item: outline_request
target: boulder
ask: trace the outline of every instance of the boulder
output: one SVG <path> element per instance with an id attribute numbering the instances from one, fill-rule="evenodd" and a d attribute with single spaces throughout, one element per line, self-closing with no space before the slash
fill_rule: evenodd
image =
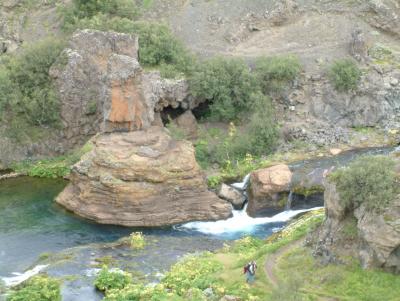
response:
<path id="1" fill-rule="evenodd" d="M 96 136 L 93 140 L 93 150 L 83 156 L 80 162 L 74 165 L 70 178 L 70 182 L 63 192 L 55 200 L 69 210 L 85 218 L 104 224 L 111 224 L 127 226 L 150 227 L 172 225 L 197 220 L 216 220 L 228 218 L 231 214 L 231 205 L 218 197 L 207 189 L 205 178 L 195 159 L 194 149 L 191 143 L 187 141 L 176 141 L 172 139 L 164 128 L 154 126 L 147 129 L 133 132 L 104 134 Z"/>
<path id="2" fill-rule="evenodd" d="M 325 185 L 325 202 L 326 218 L 322 226 L 317 233 L 316 238 L 316 246 L 314 251 L 314 255 L 322 257 L 324 262 L 334 262 L 345 260 L 345 258 L 358 257 L 361 263 L 364 268 L 381 268 L 396 273 L 400 273 L 400 195 L 386 208 L 380 212 L 370 211 L 363 205 L 351 210 L 342 205 L 335 183 L 326 180 Z M 355 227 L 356 236 L 352 237 L 348 237 L 349 226 Z"/>
<path id="3" fill-rule="evenodd" d="M 288 192 L 292 177 L 292 173 L 287 165 L 283 164 L 278 165 L 256 171 L 250 174 L 250 184 L 248 189 L 249 203 L 247 209 L 248 214 L 253 217 L 264 213 L 273 214 L 285 207 L 287 198 L 286 193 Z"/>
<path id="4" fill-rule="evenodd" d="M 239 191 L 236 189 L 228 185 L 224 184 L 222 184 L 218 194 L 219 197 L 231 203 L 235 209 L 239 210 L 242 209 L 244 204 L 246 200 L 245 196 Z"/>
<path id="5" fill-rule="evenodd" d="M 187 110 L 187 111 L 176 118 L 174 121 L 178 127 L 178 128 L 182 129 L 188 139 L 196 139 L 198 135 L 198 126 L 196 118 L 190 110 Z"/>
<path id="6" fill-rule="evenodd" d="M 343 152 L 342 149 L 337 148 L 333 148 L 329 150 L 330 154 L 334 156 L 341 154 Z"/>
<path id="7" fill-rule="evenodd" d="M 361 206 L 355 210 L 355 215 L 358 221 L 357 226 L 360 237 L 364 243 L 360 247 L 359 255 L 362 265 L 367 268 L 382 267 L 396 273 L 400 273 L 400 195 L 392 205 L 381 213 L 369 212 L 366 210 L 365 206 Z"/>

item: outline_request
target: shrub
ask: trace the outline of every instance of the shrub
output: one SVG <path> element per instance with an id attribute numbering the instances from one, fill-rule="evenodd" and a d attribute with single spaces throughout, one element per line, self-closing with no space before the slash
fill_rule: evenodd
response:
<path id="1" fill-rule="evenodd" d="M 130 244 L 132 249 L 143 249 L 146 243 L 145 240 L 145 238 L 142 232 L 134 232 L 130 234 Z"/>
<path id="2" fill-rule="evenodd" d="M 117 269 L 111 270 L 110 270 L 105 266 L 104 266 L 96 278 L 94 283 L 97 289 L 101 291 L 106 292 L 111 289 L 122 289 L 128 285 L 132 282 L 132 276 L 128 273 Z"/>
<path id="3" fill-rule="evenodd" d="M 338 60 L 338 61 L 334 62 L 329 71 L 329 77 L 336 90 L 341 91 L 347 91 L 356 89 L 361 76 L 361 72 L 357 65 L 353 60 L 349 59 Z"/>
<path id="4" fill-rule="evenodd" d="M 53 38 L 49 38 L 38 42 L 25 46 L 17 56 L 11 58 L 0 70 L 0 86 L 2 90 L 2 96 L 0 96 L 0 103 L 14 114 L 19 114 L 25 116 L 26 120 L 34 125 L 45 126 L 55 126 L 59 119 L 59 101 L 53 86 L 52 80 L 49 75 L 49 69 L 56 61 L 63 47 L 63 43 Z"/>
<path id="5" fill-rule="evenodd" d="M 265 93 L 272 91 L 278 91 L 282 89 L 286 83 L 294 80 L 298 75 L 301 69 L 300 63 L 297 57 L 293 56 L 279 56 L 275 57 L 263 57 L 256 60 L 254 70 L 262 84 Z"/>
<path id="6" fill-rule="evenodd" d="M 249 68 L 244 61 L 237 59 L 232 59 L 214 58 L 201 64 L 193 73 L 189 80 L 190 89 L 192 94 L 196 97 L 210 101 L 211 117 L 216 120 L 229 121 L 238 119 L 240 114 L 251 109 L 253 105 L 253 101 L 252 94 L 259 90 L 259 85 L 256 79 L 251 73 Z"/>
<path id="7" fill-rule="evenodd" d="M 61 300 L 60 287 L 60 283 L 58 280 L 45 276 L 35 276 L 27 281 L 20 287 L 16 290 L 12 290 L 8 297 L 7 296 L 7 301 L 57 301 Z"/>
<path id="8" fill-rule="evenodd" d="M 364 203 L 369 210 L 380 209 L 388 205 L 394 198 L 398 190 L 395 171 L 394 167 L 395 165 L 394 161 L 390 158 L 382 156 L 366 156 L 358 159 L 351 163 L 348 167 L 340 169 L 333 173 L 330 177 L 336 183 L 342 204 L 348 207 L 357 207 Z"/>

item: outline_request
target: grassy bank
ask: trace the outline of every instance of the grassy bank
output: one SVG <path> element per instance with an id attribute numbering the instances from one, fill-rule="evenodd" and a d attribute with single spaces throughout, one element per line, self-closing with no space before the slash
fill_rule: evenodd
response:
<path id="1" fill-rule="evenodd" d="M 273 235 L 265 241 L 251 237 L 246 237 L 226 246 L 216 253 L 205 253 L 196 256 L 190 255 L 173 266 L 160 283 L 153 287 L 138 284 L 137 280 L 124 281 L 124 285 L 119 281 L 114 285 L 110 283 L 111 288 L 105 292 L 107 301 L 136 300 L 192 300 L 197 301 L 204 300 L 219 300 L 226 295 L 235 296 L 243 300 L 321 300 L 321 298 L 331 298 L 339 300 L 381 300 L 384 295 L 387 300 L 396 300 L 400 293 L 400 280 L 397 276 L 379 271 L 366 271 L 361 269 L 358 263 L 349 266 L 339 265 L 321 265 L 311 255 L 312 250 L 294 243 L 302 239 L 310 232 L 320 225 L 324 217 L 324 212 L 320 210 L 305 214 L 282 231 Z M 255 260 L 258 265 L 257 279 L 253 285 L 246 285 L 243 273 L 243 267 L 249 260 Z M 280 253 L 272 272 L 278 277 L 278 284 L 273 284 L 265 272 L 264 265 L 270 256 L 275 256 Z M 109 274 L 110 281 L 119 277 Z M 285 248 L 289 250 L 280 254 Z M 106 275 L 102 273 L 103 280 Z"/>

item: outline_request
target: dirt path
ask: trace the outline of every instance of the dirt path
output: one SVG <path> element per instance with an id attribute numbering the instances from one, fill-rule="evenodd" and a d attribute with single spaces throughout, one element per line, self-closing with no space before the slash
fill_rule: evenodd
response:
<path id="1" fill-rule="evenodd" d="M 281 248 L 276 252 L 270 255 L 267 259 L 264 266 L 265 272 L 269 282 L 273 285 L 274 288 L 277 288 L 278 286 L 279 281 L 277 277 L 274 272 L 275 267 L 277 263 L 278 258 L 279 258 L 286 253 L 292 249 L 301 246 L 303 239 L 299 239 L 299 240 L 292 242 L 285 246 Z"/>

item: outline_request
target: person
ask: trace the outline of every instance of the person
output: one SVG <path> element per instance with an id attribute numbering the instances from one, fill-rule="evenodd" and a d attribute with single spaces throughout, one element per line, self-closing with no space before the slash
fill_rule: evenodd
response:
<path id="1" fill-rule="evenodd" d="M 246 282 L 251 284 L 252 283 L 255 281 L 255 275 L 257 267 L 255 261 L 250 261 L 244 268 L 244 273 L 246 276 Z"/>

